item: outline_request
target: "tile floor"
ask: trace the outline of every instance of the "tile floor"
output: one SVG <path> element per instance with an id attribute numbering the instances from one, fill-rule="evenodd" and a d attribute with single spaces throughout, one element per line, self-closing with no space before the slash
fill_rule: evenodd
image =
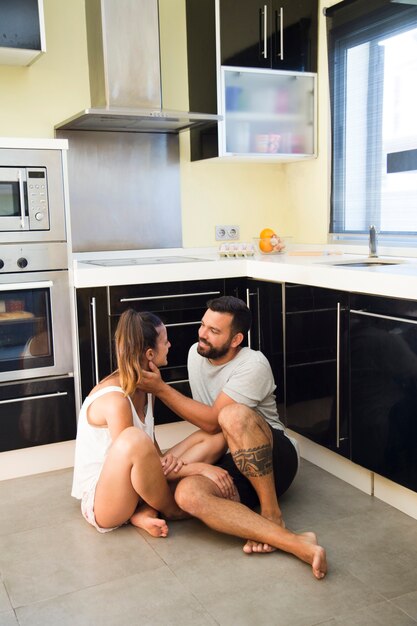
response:
<path id="1" fill-rule="evenodd" d="M 304 460 L 300 472 L 291 490 L 281 499 L 287 525 L 297 531 L 314 529 L 328 552 L 330 574 L 321 582 L 313 578 L 309 566 L 284 553 L 246 556 L 241 550 L 242 540 L 214 533 L 195 520 L 171 523 L 169 539 L 155 539 L 128 526 L 101 536 L 81 518 L 78 504 L 70 496 L 71 470 L 65 470 L 0 482 L 0 626 L 116 626 L 128 624 L 150 625 L 295 626 L 409 626 L 417 624 L 417 521 L 344 483 Z"/>

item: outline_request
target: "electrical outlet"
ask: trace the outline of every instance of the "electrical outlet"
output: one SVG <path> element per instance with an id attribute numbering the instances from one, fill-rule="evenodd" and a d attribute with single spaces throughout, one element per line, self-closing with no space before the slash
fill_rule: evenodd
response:
<path id="1" fill-rule="evenodd" d="M 239 226 L 235 225 L 216 225 L 215 230 L 215 237 L 216 241 L 238 240 L 240 235 L 240 230 Z"/>

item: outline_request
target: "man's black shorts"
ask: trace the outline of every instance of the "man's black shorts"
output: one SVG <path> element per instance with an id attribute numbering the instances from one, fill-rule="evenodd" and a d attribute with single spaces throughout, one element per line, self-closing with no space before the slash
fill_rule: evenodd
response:
<path id="1" fill-rule="evenodd" d="M 277 495 L 280 496 L 287 490 L 293 481 L 298 469 L 298 456 L 294 445 L 284 433 L 281 429 L 275 429 L 270 426 L 273 436 L 273 468 Z M 236 466 L 230 453 L 226 453 L 216 464 L 229 472 L 239 493 L 241 502 L 250 508 L 254 508 L 260 504 L 256 492 L 247 478 L 240 473 Z"/>

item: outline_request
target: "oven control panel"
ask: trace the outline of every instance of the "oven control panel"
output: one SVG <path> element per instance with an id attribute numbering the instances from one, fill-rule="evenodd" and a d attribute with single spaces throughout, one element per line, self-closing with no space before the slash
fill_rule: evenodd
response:
<path id="1" fill-rule="evenodd" d="M 58 243 L 38 244 L 26 244 L 22 246 L 13 244 L 0 245 L 0 274 L 6 274 L 28 272 L 55 270 L 64 270 L 68 268 L 68 264 L 67 247 L 65 243 L 57 242 Z"/>
<path id="2" fill-rule="evenodd" d="M 46 168 L 27 168 L 27 192 L 28 204 L 29 226 L 29 230 L 45 230 L 49 229 L 49 213 L 47 187 L 46 172 Z"/>

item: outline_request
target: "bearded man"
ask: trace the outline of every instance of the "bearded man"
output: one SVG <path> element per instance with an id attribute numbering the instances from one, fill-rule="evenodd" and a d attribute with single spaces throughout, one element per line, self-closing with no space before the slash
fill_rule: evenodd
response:
<path id="1" fill-rule="evenodd" d="M 227 470 L 236 489 L 233 498 L 224 498 L 216 484 L 205 476 L 190 476 L 179 481 L 174 497 L 181 508 L 216 530 L 247 539 L 243 549 L 247 553 L 271 552 L 277 548 L 284 550 L 311 564 L 315 578 L 324 578 L 327 568 L 324 549 L 318 546 L 315 533 L 293 533 L 285 528 L 278 499 L 290 486 L 298 470 L 299 457 L 295 441 L 288 436 L 278 414 L 274 392 L 276 388 L 270 364 L 263 354 L 248 347 L 242 347 L 242 343 L 251 326 L 251 312 L 243 301 L 232 296 L 223 296 L 209 301 L 198 332 L 198 342 L 189 349 L 188 370 L 192 398 L 185 396 L 161 380 L 158 369 L 151 364 L 151 372 L 143 373 L 143 389 L 154 394 L 180 417 L 212 434 L 222 432 L 229 450 L 216 464 Z M 260 515 L 251 509 L 260 506 Z"/>

